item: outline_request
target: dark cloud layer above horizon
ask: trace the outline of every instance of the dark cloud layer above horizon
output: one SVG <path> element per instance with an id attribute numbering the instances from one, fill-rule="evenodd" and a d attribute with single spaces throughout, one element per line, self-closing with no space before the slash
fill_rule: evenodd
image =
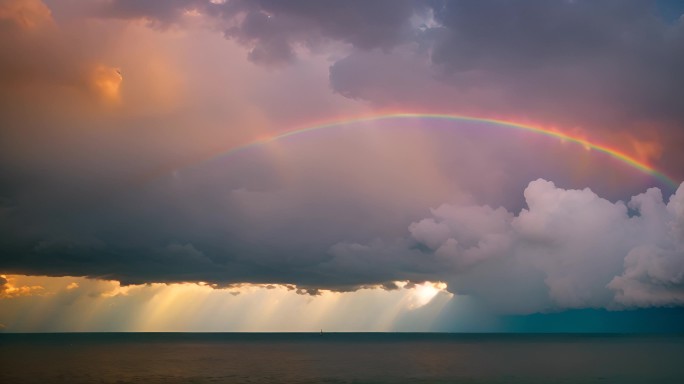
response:
<path id="1" fill-rule="evenodd" d="M 305 197 L 298 203 L 294 196 L 234 190 L 227 201 L 205 201 L 203 206 L 192 202 L 189 195 L 181 194 L 178 201 L 168 201 L 144 208 L 145 200 L 128 200 L 129 207 L 120 206 L 97 213 L 99 223 L 75 216 L 59 230 L 46 228 L 48 233 L 21 227 L 22 217 L 4 208 L 1 270 L 14 274 L 71 275 L 117 280 L 123 283 L 206 281 L 220 286 L 243 283 L 269 283 L 292 284 L 313 294 L 319 289 L 347 291 L 369 286 L 391 287 L 394 281 L 446 281 L 452 292 L 469 295 L 503 313 L 527 313 L 566 308 L 621 308 L 675 306 L 684 305 L 684 186 L 666 203 L 658 189 L 651 189 L 626 203 L 606 201 L 589 190 L 565 190 L 539 179 L 525 189 L 526 207 L 519 214 L 486 205 L 444 205 L 432 210 L 432 216 L 409 224 L 405 236 L 352 241 L 333 239 L 351 235 L 342 220 L 360 220 L 362 216 L 349 211 L 346 218 L 334 210 L 311 222 L 298 210 L 314 202 Z M 335 214 L 339 223 L 314 230 L 315 226 L 330 220 Z M 164 212 L 168 203 L 174 203 L 174 212 Z M 254 206 L 266 216 L 254 216 Z"/>

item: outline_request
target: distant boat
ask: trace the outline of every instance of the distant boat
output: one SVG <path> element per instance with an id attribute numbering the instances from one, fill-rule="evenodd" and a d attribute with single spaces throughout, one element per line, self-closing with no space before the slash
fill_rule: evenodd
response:
<path id="1" fill-rule="evenodd" d="M 323 335 L 323 331 L 321 328 L 320 333 L 322 335 Z"/>

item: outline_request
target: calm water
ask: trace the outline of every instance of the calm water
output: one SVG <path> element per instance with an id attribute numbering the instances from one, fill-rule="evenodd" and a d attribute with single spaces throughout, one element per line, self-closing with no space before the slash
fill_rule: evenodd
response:
<path id="1" fill-rule="evenodd" d="M 0 382 L 5 383 L 607 383 L 684 383 L 684 336 L 606 335 L 480 335 L 434 334 L 160 334 L 42 334 L 34 335 L 0 334 Z"/>

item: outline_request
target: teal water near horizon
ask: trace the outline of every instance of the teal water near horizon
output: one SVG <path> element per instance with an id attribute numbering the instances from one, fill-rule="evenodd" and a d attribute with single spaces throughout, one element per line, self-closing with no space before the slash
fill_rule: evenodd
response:
<path id="1" fill-rule="evenodd" d="M 7 383 L 386 383 L 684 383 L 684 335 L 620 334 L 469 334 L 447 333 L 90 333 L 13 334 L 0 334 L 0 382 Z"/>

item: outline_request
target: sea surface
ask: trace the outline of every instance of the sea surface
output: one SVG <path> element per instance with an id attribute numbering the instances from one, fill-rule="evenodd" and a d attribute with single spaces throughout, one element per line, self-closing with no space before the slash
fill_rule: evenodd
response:
<path id="1" fill-rule="evenodd" d="M 476 334 L 344 333 L 268 333 L 250 334 L 228 333 L 66 333 L 62 334 L 0 334 L 0 383 L 328 383 L 678 383 L 684 383 L 684 335 L 676 335 Z"/>

